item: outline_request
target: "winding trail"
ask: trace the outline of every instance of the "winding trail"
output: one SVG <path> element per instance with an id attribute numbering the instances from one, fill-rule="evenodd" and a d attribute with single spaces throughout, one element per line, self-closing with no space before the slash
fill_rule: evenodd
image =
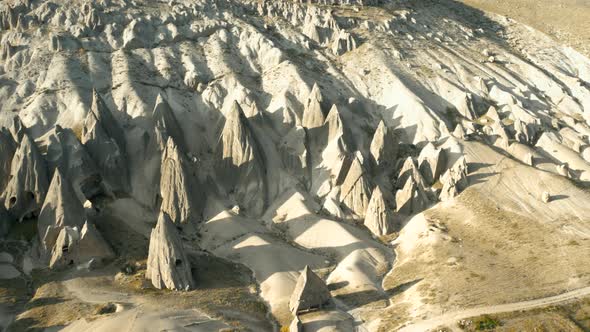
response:
<path id="1" fill-rule="evenodd" d="M 585 297 L 590 295 L 590 287 L 586 287 L 552 296 L 526 301 L 506 304 L 472 308 L 448 313 L 425 320 L 413 323 L 400 329 L 399 332 L 428 331 L 443 325 L 449 326 L 455 324 L 458 320 L 488 314 L 493 314 L 532 309 L 549 305 L 559 304 L 568 301 Z"/>

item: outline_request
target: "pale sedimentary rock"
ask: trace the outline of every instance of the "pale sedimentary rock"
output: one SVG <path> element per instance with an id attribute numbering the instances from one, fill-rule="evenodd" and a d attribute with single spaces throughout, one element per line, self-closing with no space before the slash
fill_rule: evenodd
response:
<path id="1" fill-rule="evenodd" d="M 290 311 L 295 314 L 301 311 L 320 308 L 328 303 L 331 299 L 331 295 L 324 281 L 320 278 L 307 266 L 306 266 L 300 275 L 290 299 L 289 306 Z"/>
<path id="2" fill-rule="evenodd" d="M 441 178 L 442 186 L 443 184 L 441 191 L 438 198 L 442 201 L 446 201 L 451 199 L 456 196 L 468 186 L 468 181 L 467 177 L 468 173 L 467 164 L 465 157 L 460 157 L 455 163 Z"/>
<path id="3" fill-rule="evenodd" d="M 344 206 L 345 206 L 356 215 L 362 218 L 365 214 L 370 199 L 372 188 L 371 182 L 367 173 L 360 159 L 357 155 L 353 160 L 349 170 L 341 186 L 340 200 Z"/>
<path id="4" fill-rule="evenodd" d="M 77 137 L 73 130 L 56 126 L 54 132 L 49 136 L 49 140 L 46 157 L 48 166 L 50 170 L 59 169 L 69 180 L 74 188 L 78 190 L 85 198 L 90 199 L 98 195 L 103 193 L 102 182 L 102 178 L 98 170 L 94 161 Z"/>
<path id="5" fill-rule="evenodd" d="M 217 170 L 217 179 L 229 194 L 235 197 L 236 201 L 250 213 L 254 214 L 261 213 L 266 201 L 265 166 L 257 142 L 241 107 L 235 101 L 226 116 L 226 120 L 217 148 L 218 159 Z"/>
<path id="6" fill-rule="evenodd" d="M 386 126 L 383 120 L 381 120 L 373 136 L 370 147 L 371 157 L 374 165 L 381 170 L 388 170 L 393 171 L 393 166 L 396 161 L 398 150 L 398 145 L 393 134 L 393 131 Z"/>
<path id="7" fill-rule="evenodd" d="M 159 289 L 167 288 L 173 290 L 188 290 L 194 287 L 194 282 L 191 270 L 191 266 L 185 253 L 181 239 L 176 228 L 166 213 L 161 212 L 156 226 L 151 233 L 147 265 L 146 278 L 152 281 L 153 286 Z"/>
<path id="8" fill-rule="evenodd" d="M 368 206 L 365 217 L 364 224 L 375 236 L 380 236 L 388 234 L 393 231 L 393 220 L 394 210 L 392 206 L 391 198 L 383 192 L 380 186 L 376 186 L 371 196 L 371 199 Z"/>
<path id="9" fill-rule="evenodd" d="M 169 216 L 174 223 L 186 223 L 193 221 L 200 217 L 201 212 L 199 207 L 202 206 L 202 198 L 194 194 L 199 189 L 195 186 L 194 188 L 191 184 L 195 179 L 191 178 L 187 168 L 187 162 L 172 137 L 169 137 L 164 151 L 162 156 L 160 186 L 161 204 L 160 209 Z"/>
<path id="10" fill-rule="evenodd" d="M 418 158 L 418 163 L 420 172 L 424 178 L 427 184 L 431 185 L 435 183 L 439 178 L 444 171 L 445 166 L 446 162 L 446 157 L 444 151 L 441 149 L 436 148 L 433 144 L 429 142 L 422 150 Z"/>
<path id="11" fill-rule="evenodd" d="M 430 203 L 430 201 L 425 193 L 416 182 L 413 177 L 408 177 L 405 184 L 402 189 L 397 192 L 395 197 L 396 203 L 396 208 L 399 213 L 406 215 L 410 215 L 413 213 L 418 213 L 426 209 Z"/>
<path id="12" fill-rule="evenodd" d="M 91 260 L 104 261 L 114 258 L 114 253 L 93 224 L 85 222 L 81 230 L 77 227 L 71 227 L 67 226 L 62 228 L 58 236 L 52 251 L 49 267 L 53 269 L 73 265 L 78 265 L 83 263 L 87 263 Z"/>
<path id="13" fill-rule="evenodd" d="M 315 83 L 311 91 L 306 103 L 305 104 L 302 121 L 302 125 L 304 128 L 311 129 L 315 128 L 320 127 L 324 124 L 325 120 L 325 116 L 322 109 L 322 104 L 324 101 L 319 86 Z"/>
<path id="14" fill-rule="evenodd" d="M 18 149 L 14 155 L 11 165 L 11 178 L 5 189 L 4 197 L 6 209 L 20 221 L 25 217 L 38 214 L 47 192 L 48 186 L 47 166 L 45 161 L 31 137 L 26 133 L 24 133 Z"/>
<path id="15" fill-rule="evenodd" d="M 2 193 L 9 181 L 10 177 L 11 169 L 11 165 L 14 154 L 16 150 L 16 145 L 12 137 L 9 132 L 4 130 L 0 130 L 0 193 Z"/>
<path id="16" fill-rule="evenodd" d="M 59 169 L 56 169 L 47 194 L 39 215 L 37 225 L 41 251 L 45 253 L 50 253 L 54 246 L 60 231 L 65 227 L 78 227 L 80 230 L 85 221 L 85 213 L 84 208 L 81 202 L 77 197 L 67 177 L 63 176 Z"/>
<path id="17" fill-rule="evenodd" d="M 303 325 L 300 319 L 299 318 L 296 314 L 289 326 L 289 332 L 303 332 Z"/>
<path id="18" fill-rule="evenodd" d="M 109 109 L 95 90 L 94 92 L 92 106 L 90 111 L 84 121 L 81 141 L 96 164 L 104 180 L 112 191 L 117 192 L 125 192 L 129 190 L 129 185 L 128 166 L 125 149 L 125 138 L 122 130 Z"/>
<path id="19" fill-rule="evenodd" d="M 183 132 L 179 123 L 173 111 L 168 103 L 160 93 L 157 98 L 155 106 L 152 115 L 154 123 L 155 137 L 155 141 L 161 152 L 165 149 L 168 137 L 172 137 L 183 153 L 187 153 L 188 152 Z"/>

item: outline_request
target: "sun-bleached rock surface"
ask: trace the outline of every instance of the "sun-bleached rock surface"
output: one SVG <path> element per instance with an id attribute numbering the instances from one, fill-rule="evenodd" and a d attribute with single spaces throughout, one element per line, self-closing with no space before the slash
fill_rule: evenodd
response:
<path id="1" fill-rule="evenodd" d="M 331 297 L 330 293 L 324 281 L 317 276 L 307 265 L 301 273 L 298 279 L 289 303 L 289 308 L 295 315 L 301 311 L 320 308 L 330 301 Z"/>
<path id="2" fill-rule="evenodd" d="M 193 185 L 194 180 L 190 175 L 187 164 L 188 162 L 173 138 L 169 137 L 167 141 L 165 149 L 162 156 L 160 187 L 161 202 L 160 209 L 164 213 L 175 223 L 187 223 L 199 221 L 201 212 L 202 201 L 205 197 L 200 197 L 195 194 L 199 192 L 199 188 L 194 188 Z"/>
<path id="3" fill-rule="evenodd" d="M 165 212 L 161 212 L 156 226 L 151 233 L 147 266 L 146 276 L 157 289 L 167 288 L 173 290 L 188 290 L 194 287 L 194 282 L 190 263 L 184 250 L 182 242 L 177 230 L 169 216 Z"/>
<path id="4" fill-rule="evenodd" d="M 46 253 L 50 253 L 53 248 L 60 233 L 64 227 L 76 227 L 80 230 L 85 222 L 86 217 L 83 205 L 77 197 L 67 177 L 64 177 L 57 167 L 51 182 L 37 221 L 37 227 L 41 249 Z"/>
<path id="5" fill-rule="evenodd" d="M 487 305 L 518 301 L 587 286 L 589 273 L 579 253 L 588 252 L 587 196 L 582 189 L 590 184 L 590 59 L 508 18 L 487 15 L 454 1 L 313 0 L 314 1 L 188 0 L 3 0 L 0 4 L 0 236 L 11 236 L 28 249 L 34 266 L 69 269 L 68 275 L 91 269 L 96 259 L 111 263 L 98 268 L 112 283 L 150 279 L 158 296 L 167 293 L 159 289 L 200 289 L 179 295 L 178 307 L 192 305 L 191 296 L 213 293 L 226 297 L 228 286 L 207 288 L 215 283 L 208 277 L 233 282 L 248 280 L 247 293 L 264 303 L 263 307 L 243 300 L 238 290 L 217 303 L 237 301 L 245 306 L 235 306 L 235 321 L 246 323 L 256 307 L 267 327 L 275 323 L 294 330 L 395 331 L 409 322 L 485 302 Z M 149 295 L 134 293 L 121 301 L 102 301 L 111 296 L 109 291 L 89 292 L 91 297 L 102 293 L 101 302 L 140 303 L 98 321 L 72 324 L 72 328 L 106 330 L 137 312 L 138 326 L 147 326 L 160 316 L 168 327 L 195 326 L 196 314 L 155 313 L 165 304 L 147 304 Z M 226 309 L 206 307 L 231 326 Z M 331 307 L 293 315 L 292 313 L 324 304 L 331 297 Z M 481 265 L 489 256 L 499 256 L 512 270 L 492 259 L 493 267 Z M 116 278 L 113 273 L 129 262 L 136 275 L 126 270 Z M 224 274 L 229 268 L 248 272 L 238 276 Z M 511 274 L 517 287 L 502 279 Z"/>
<path id="6" fill-rule="evenodd" d="M 93 224 L 85 222 L 81 229 L 78 227 L 70 227 L 68 226 L 62 227 L 56 239 L 51 253 L 51 257 L 49 263 L 49 267 L 53 269 L 86 263 L 92 260 L 105 261 L 114 258 L 114 254 L 112 250 Z"/>
<path id="7" fill-rule="evenodd" d="M 48 179 L 46 162 L 29 134 L 25 133 L 22 138 L 12 160 L 10 178 L 3 195 L 5 201 L 4 204 L 8 211 L 20 220 L 26 217 L 38 215 L 40 209 L 48 189 Z"/>

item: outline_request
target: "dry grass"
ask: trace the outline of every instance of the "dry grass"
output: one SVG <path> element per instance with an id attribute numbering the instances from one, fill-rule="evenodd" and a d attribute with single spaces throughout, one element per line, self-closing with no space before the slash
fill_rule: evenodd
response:
<path id="1" fill-rule="evenodd" d="M 565 43 L 590 56 L 590 19 L 590 2 L 578 0 L 563 0 L 559 1 L 545 0 L 497 0 L 493 1 L 485 0 L 460 0 L 466 4 L 487 11 L 506 16 L 533 27 L 547 34 L 556 40 L 561 43 Z"/>

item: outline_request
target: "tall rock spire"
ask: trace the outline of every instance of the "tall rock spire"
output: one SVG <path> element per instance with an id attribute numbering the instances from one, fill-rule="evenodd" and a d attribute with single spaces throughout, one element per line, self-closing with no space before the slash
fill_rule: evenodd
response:
<path id="1" fill-rule="evenodd" d="M 156 138 L 155 136 L 156 144 L 159 146 L 160 150 L 164 150 L 169 137 L 173 137 L 176 144 L 181 150 L 184 153 L 188 153 L 182 129 L 173 111 L 168 103 L 160 93 L 156 99 L 156 103 L 152 114 L 154 123 Z"/>
<path id="2" fill-rule="evenodd" d="M 370 201 L 367 208 L 364 224 L 375 236 L 380 236 L 388 234 L 393 231 L 392 221 L 393 222 L 394 211 L 391 205 L 391 201 L 389 197 L 386 198 L 380 186 L 376 186 L 372 193 Z"/>
<path id="3" fill-rule="evenodd" d="M 299 277 L 294 290 L 291 296 L 289 304 L 289 308 L 292 313 L 296 314 L 301 311 L 318 308 L 330 301 L 331 295 L 324 281 L 317 276 L 308 266 L 306 266 Z"/>
<path id="4" fill-rule="evenodd" d="M 247 119 L 238 103 L 234 102 L 226 117 L 226 121 L 221 134 L 217 149 L 218 156 L 220 160 L 217 171 L 218 176 L 217 178 L 227 192 L 234 195 L 238 203 L 247 209 L 255 213 L 261 213 L 266 201 L 265 166 L 258 146 L 250 127 Z"/>
<path id="5" fill-rule="evenodd" d="M 358 156 L 355 156 L 344 180 L 341 186 L 340 199 L 344 205 L 358 216 L 364 217 L 369 201 L 371 194 L 371 184 L 364 168 Z"/>
<path id="6" fill-rule="evenodd" d="M 46 157 L 49 169 L 53 170 L 57 169 L 68 178 L 75 190 L 79 189 L 84 198 L 90 199 L 101 193 L 102 193 L 101 176 L 93 159 L 71 129 L 67 128 L 62 128 L 56 125 L 54 132 L 49 136 L 49 140 Z"/>
<path id="7" fill-rule="evenodd" d="M 50 252 L 54 245 L 59 233 L 63 227 L 68 226 L 81 228 L 85 220 L 85 213 L 84 208 L 75 193 L 68 179 L 62 175 L 59 169 L 56 169 L 38 219 L 38 233 L 42 248 L 46 253 Z"/>
<path id="8" fill-rule="evenodd" d="M 88 114 L 84 122 L 82 137 L 82 142 L 97 165 L 104 179 L 112 191 L 129 191 L 129 179 L 125 149 L 125 140 L 123 132 L 102 99 L 95 90 L 93 92 L 94 96 L 91 110 Z"/>
<path id="9" fill-rule="evenodd" d="M 398 149 L 398 145 L 392 131 L 388 129 L 383 120 L 381 120 L 373 136 L 370 147 L 370 151 L 373 165 L 382 170 L 388 169 L 392 169 L 396 161 Z"/>
<path id="10" fill-rule="evenodd" d="M 187 290 L 194 287 L 194 283 L 190 263 L 186 255 L 180 238 L 174 225 L 166 213 L 161 211 L 156 227 L 152 230 L 150 240 L 146 276 L 157 289 L 167 288 L 173 290 Z"/>
<path id="11" fill-rule="evenodd" d="M 322 110 L 323 97 L 320 91 L 319 86 L 315 83 L 306 102 L 303 114 L 302 123 L 303 127 L 310 129 L 320 127 L 324 124 L 325 120 L 324 114 Z"/>
<path id="12" fill-rule="evenodd" d="M 173 138 L 169 137 L 162 157 L 160 185 L 160 192 L 162 200 L 160 209 L 169 216 L 174 223 L 188 223 L 200 214 L 200 210 L 196 205 L 202 200 L 194 197 L 189 173 L 187 169 L 187 163 L 183 155 L 180 151 Z"/>
<path id="13" fill-rule="evenodd" d="M 11 177 L 4 194 L 6 209 L 20 220 L 30 214 L 37 214 L 47 194 L 48 184 L 47 167 L 45 161 L 31 137 L 25 132 L 11 163 Z"/>
<path id="14" fill-rule="evenodd" d="M 12 160 L 16 150 L 15 143 L 12 137 L 9 132 L 0 129 L 0 193 L 3 192 L 10 179 L 11 167 Z"/>

